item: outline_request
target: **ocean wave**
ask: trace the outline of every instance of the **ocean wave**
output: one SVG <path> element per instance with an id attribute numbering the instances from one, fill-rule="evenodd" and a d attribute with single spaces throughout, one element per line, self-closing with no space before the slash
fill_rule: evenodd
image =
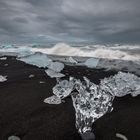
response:
<path id="1" fill-rule="evenodd" d="M 14 46 L 12 45 L 8 46 L 4 46 L 0 47 L 0 52 L 2 53 L 7 52 L 20 54 L 18 55 L 23 56 L 37 52 L 54 55 L 68 56 L 72 56 L 89 57 L 101 58 L 112 59 L 119 59 L 123 60 L 140 61 L 140 54 L 137 52 L 140 51 L 140 46 L 138 45 L 133 46 L 131 45 L 114 45 L 110 46 L 104 45 L 95 45 L 80 47 L 74 47 L 64 43 L 59 43 L 52 47 L 40 47 L 40 45 L 35 47 L 29 46 Z M 135 50 L 136 53 L 129 53 L 133 51 L 131 50 Z"/>

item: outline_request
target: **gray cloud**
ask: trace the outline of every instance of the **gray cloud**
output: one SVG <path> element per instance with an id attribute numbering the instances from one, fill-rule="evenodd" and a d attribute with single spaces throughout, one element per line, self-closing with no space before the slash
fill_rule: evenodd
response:
<path id="1" fill-rule="evenodd" d="M 78 0 L 11 0 L 0 0 L 0 42 L 21 43 L 32 43 L 36 42 L 40 43 L 44 43 L 56 41 L 56 42 L 61 41 L 78 41 L 76 42 L 85 41 L 89 41 L 103 43 L 140 43 L 140 38 L 139 40 L 140 32 L 140 13 L 139 9 L 140 5 L 140 0 Z"/>

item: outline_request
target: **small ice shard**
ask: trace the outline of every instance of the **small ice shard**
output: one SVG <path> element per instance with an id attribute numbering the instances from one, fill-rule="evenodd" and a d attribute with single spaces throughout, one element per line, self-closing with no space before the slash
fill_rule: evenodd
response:
<path id="1" fill-rule="evenodd" d="M 30 77 L 28 78 L 32 78 L 36 76 L 32 74 L 28 76 Z"/>
<path id="2" fill-rule="evenodd" d="M 79 63 L 72 57 L 69 57 L 69 62 L 75 64 Z"/>
<path id="3" fill-rule="evenodd" d="M 61 72 L 64 68 L 64 64 L 59 62 L 52 62 L 48 67 L 47 65 L 48 68 L 56 72 Z"/>
<path id="4" fill-rule="evenodd" d="M 71 81 L 65 80 L 61 80 L 63 81 L 58 81 L 59 83 L 54 87 L 53 88 L 53 93 L 58 97 L 62 99 L 70 95 L 70 94 L 73 90 L 74 86 L 74 84 L 72 80 Z"/>
<path id="5" fill-rule="evenodd" d="M 21 139 L 17 136 L 12 136 L 8 137 L 8 140 L 19 140 Z"/>
<path id="6" fill-rule="evenodd" d="M 41 84 L 45 83 L 45 81 L 39 81 L 40 85 Z"/>
<path id="7" fill-rule="evenodd" d="M 65 75 L 61 73 L 57 72 L 53 71 L 55 70 L 48 69 L 46 70 L 45 71 L 49 77 L 50 75 L 51 78 L 55 78 L 64 77 Z"/>
<path id="8" fill-rule="evenodd" d="M 99 60 L 100 59 L 94 58 L 90 58 L 86 60 L 84 64 L 86 66 L 90 68 L 96 68 L 97 64 L 98 66 Z"/>
<path id="9" fill-rule="evenodd" d="M 8 76 L 4 76 L 0 75 L 0 82 L 3 82 L 7 81 L 6 77 Z"/>
<path id="10" fill-rule="evenodd" d="M 8 66 L 8 64 L 4 64 L 4 66 Z"/>
<path id="11" fill-rule="evenodd" d="M 7 60 L 7 57 L 1 57 L 0 60 Z"/>
<path id="12" fill-rule="evenodd" d="M 48 58 L 46 54 L 36 53 L 35 54 L 24 57 L 19 58 L 19 60 L 20 60 L 28 64 L 34 65 L 38 67 L 43 67 L 44 68 L 48 66 L 52 63 L 52 60 Z"/>
<path id="13" fill-rule="evenodd" d="M 60 104 L 61 103 L 61 99 L 55 95 L 54 95 L 50 97 L 49 97 L 44 100 L 45 103 L 52 104 Z"/>
<path id="14" fill-rule="evenodd" d="M 128 140 L 127 137 L 119 133 L 116 133 L 116 137 L 117 137 L 123 140 Z"/>

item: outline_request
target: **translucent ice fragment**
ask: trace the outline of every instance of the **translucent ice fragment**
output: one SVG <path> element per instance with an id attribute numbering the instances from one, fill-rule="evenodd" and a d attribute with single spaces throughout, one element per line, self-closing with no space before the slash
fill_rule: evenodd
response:
<path id="1" fill-rule="evenodd" d="M 52 70 L 56 72 L 61 72 L 64 68 L 64 64 L 59 62 L 52 62 L 52 64 L 51 62 L 49 66 L 47 66 L 47 67 Z"/>
<path id="2" fill-rule="evenodd" d="M 28 56 L 19 58 L 19 60 L 20 60 L 28 64 L 34 65 L 38 67 L 44 67 L 44 68 L 50 65 L 52 61 L 52 60 L 48 58 L 46 54 L 36 53 L 35 54 Z"/>
<path id="3" fill-rule="evenodd" d="M 52 104 L 60 104 L 61 103 L 61 99 L 55 95 L 54 95 L 50 97 L 49 97 L 44 100 L 45 103 Z"/>
<path id="4" fill-rule="evenodd" d="M 16 136 L 11 136 L 7 138 L 9 139 L 7 140 L 20 140 L 20 138 Z"/>
<path id="5" fill-rule="evenodd" d="M 0 75 L 0 82 L 4 82 L 8 80 L 7 79 L 6 77 L 8 76 L 4 76 Z"/>
<path id="6" fill-rule="evenodd" d="M 121 97 L 127 95 L 127 94 L 131 94 L 133 96 L 138 96 L 136 95 L 140 94 L 140 78 L 137 76 L 133 74 L 129 73 L 127 73 L 119 72 L 119 73 L 112 77 L 106 78 L 102 80 L 101 81 L 100 88 L 105 90 L 107 92 L 111 92 L 109 93 L 113 95 L 114 96 Z"/>
<path id="7" fill-rule="evenodd" d="M 128 140 L 127 137 L 119 133 L 116 133 L 116 137 L 117 137 L 123 140 Z"/>
<path id="8" fill-rule="evenodd" d="M 69 62 L 75 64 L 79 63 L 72 57 L 69 57 Z"/>
<path id="9" fill-rule="evenodd" d="M 40 84 L 44 84 L 46 82 L 44 81 L 39 81 Z"/>
<path id="10" fill-rule="evenodd" d="M 0 60 L 6 60 L 8 58 L 6 57 L 1 57 Z"/>
<path id="11" fill-rule="evenodd" d="M 95 58 L 90 58 L 86 60 L 84 64 L 88 67 L 90 68 L 94 68 L 98 65 L 99 59 Z"/>
<path id="12" fill-rule="evenodd" d="M 61 73 L 57 72 L 53 71 L 55 70 L 48 69 L 46 70 L 45 71 L 49 77 L 50 76 L 52 78 L 58 78 L 66 76 L 65 75 Z"/>
<path id="13" fill-rule="evenodd" d="M 4 64 L 4 66 L 8 66 L 8 64 Z"/>
<path id="14" fill-rule="evenodd" d="M 34 51 L 33 53 L 29 47 L 20 47 L 15 50 L 17 53 L 19 58 L 20 57 L 24 57 L 29 55 L 33 55 L 34 53 Z"/>
<path id="15" fill-rule="evenodd" d="M 61 98 L 61 99 L 66 97 L 70 95 L 70 94 L 73 90 L 74 84 L 72 81 L 64 80 L 62 81 L 61 81 L 53 88 L 53 92 L 57 97 Z"/>
<path id="16" fill-rule="evenodd" d="M 28 78 L 32 78 L 36 76 L 32 74 L 28 76 L 30 77 Z"/>

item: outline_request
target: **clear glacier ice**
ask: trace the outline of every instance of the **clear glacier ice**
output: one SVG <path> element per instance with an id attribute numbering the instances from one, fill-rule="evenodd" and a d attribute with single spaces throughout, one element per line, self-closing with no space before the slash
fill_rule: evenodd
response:
<path id="1" fill-rule="evenodd" d="M 49 77 L 54 78 L 60 78 L 65 76 L 65 75 L 59 72 L 53 71 L 55 70 L 48 69 L 44 71 L 46 72 L 46 73 Z"/>
<path id="2" fill-rule="evenodd" d="M 34 65 L 38 67 L 43 67 L 44 68 L 50 65 L 52 61 L 52 60 L 48 58 L 46 54 L 39 53 L 35 53 L 35 54 L 24 57 L 19 58 L 19 60 L 24 62 L 28 64 Z"/>
<path id="3" fill-rule="evenodd" d="M 61 99 L 55 95 L 54 95 L 50 97 L 49 97 L 44 100 L 45 103 L 52 104 L 60 104 L 61 103 Z"/>
<path id="4" fill-rule="evenodd" d="M 130 73 L 118 72 L 119 73 L 115 75 L 108 78 L 106 78 L 102 79 L 99 85 L 97 85 L 90 81 L 90 80 L 84 76 L 82 82 L 81 80 L 70 77 L 69 80 L 64 80 L 58 79 L 57 81 L 58 83 L 53 87 L 53 91 L 54 95 L 50 97 L 45 99 L 45 102 L 51 104 L 58 104 L 62 102 L 60 101 L 68 96 L 72 96 L 73 105 L 75 109 L 76 121 L 76 127 L 78 130 L 80 134 L 81 134 L 92 131 L 92 126 L 93 122 L 108 112 L 111 112 L 113 109 L 112 104 L 115 96 L 120 97 L 130 94 L 133 96 L 136 96 L 140 94 L 140 78 L 135 75 Z"/>
<path id="5" fill-rule="evenodd" d="M 51 62 L 50 65 L 47 66 L 48 68 L 56 72 L 61 72 L 64 68 L 64 64 L 60 62 Z"/>
<path id="6" fill-rule="evenodd" d="M 35 53 L 35 54 L 24 57 L 18 58 L 19 60 L 24 62 L 28 64 L 34 65 L 38 67 L 48 68 L 49 69 L 45 70 L 46 74 L 52 78 L 64 77 L 65 75 L 61 73 L 60 73 L 64 68 L 64 64 L 60 62 L 54 62 L 49 58 L 48 58 L 46 54 L 39 53 Z"/>
<path id="7" fill-rule="evenodd" d="M 0 75 L 0 82 L 4 82 L 8 80 L 7 79 L 6 77 L 8 76 L 4 76 Z"/>
<path id="8" fill-rule="evenodd" d="M 70 56 L 69 58 L 69 62 L 73 64 L 77 64 L 78 63 L 74 58 Z"/>
<path id="9" fill-rule="evenodd" d="M 8 58 L 6 57 L 1 57 L 0 60 L 6 60 Z"/>
<path id="10" fill-rule="evenodd" d="M 97 58 L 90 58 L 86 60 L 84 64 L 86 66 L 90 68 L 96 68 L 99 62 L 99 59 Z"/>

